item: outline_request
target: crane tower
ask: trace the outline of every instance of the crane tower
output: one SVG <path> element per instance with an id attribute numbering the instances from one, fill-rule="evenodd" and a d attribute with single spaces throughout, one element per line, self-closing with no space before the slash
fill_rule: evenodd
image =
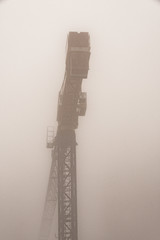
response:
<path id="1" fill-rule="evenodd" d="M 82 80 L 87 78 L 89 68 L 90 48 L 90 38 L 88 32 L 70 32 L 68 35 L 66 61 L 66 66 L 63 83 L 59 93 L 58 99 L 57 120 L 58 124 L 55 138 L 54 139 L 48 135 L 47 147 L 52 149 L 52 162 L 44 210 L 42 219 L 40 235 L 40 240 L 49 240 L 52 222 L 57 200 L 58 200 L 58 240 L 78 240 L 77 223 L 77 195 L 76 172 L 76 138 L 75 129 L 78 128 L 78 118 L 85 115 L 87 103 L 87 96 L 85 92 L 82 92 Z"/>

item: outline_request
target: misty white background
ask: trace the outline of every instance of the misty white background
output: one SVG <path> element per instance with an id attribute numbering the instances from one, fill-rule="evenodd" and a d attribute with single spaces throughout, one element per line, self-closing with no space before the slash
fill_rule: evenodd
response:
<path id="1" fill-rule="evenodd" d="M 59 0 L 2 0 L 0 4 L 0 239 L 7 240 L 37 240 L 46 191 L 51 161 L 50 151 L 46 149 L 46 129 L 48 125 L 56 125 L 57 100 L 65 69 L 65 48 L 68 31 L 86 31 L 90 33 L 91 39 L 91 51 L 89 78 L 83 81 L 83 89 L 88 95 L 88 105 L 86 116 L 80 119 L 77 134 L 78 213 L 79 231 L 79 240 L 160 240 L 160 234 L 160 3 L 155 0 L 98 0 L 69 0 L 65 1 Z M 53 232 L 53 240 L 56 233 L 56 223 Z"/>

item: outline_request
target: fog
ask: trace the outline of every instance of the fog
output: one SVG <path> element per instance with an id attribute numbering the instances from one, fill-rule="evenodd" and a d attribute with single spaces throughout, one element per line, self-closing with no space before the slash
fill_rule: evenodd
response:
<path id="1" fill-rule="evenodd" d="M 86 31 L 90 33 L 91 43 L 91 55 L 88 79 L 83 80 L 83 90 L 87 92 L 88 99 L 86 116 L 79 119 L 79 126 L 76 131 L 78 144 L 77 149 L 78 207 L 78 230 L 79 240 L 159 240 L 160 236 L 160 77 L 160 7 L 159 1 L 149 0 L 136 0 L 132 1 L 124 0 L 93 0 L 69 1 L 39 0 L 2 0 L 0 4 L 0 113 L 1 117 L 0 132 L 0 194 L 1 198 L 0 211 L 0 239 L 7 240 L 38 240 L 39 229 L 42 215 L 50 168 L 51 158 L 50 150 L 46 149 L 46 130 L 49 125 L 57 125 L 56 120 L 58 92 L 61 86 L 65 69 L 65 48 L 68 31 Z M 57 227 L 55 214 L 52 239 L 56 239 Z"/>

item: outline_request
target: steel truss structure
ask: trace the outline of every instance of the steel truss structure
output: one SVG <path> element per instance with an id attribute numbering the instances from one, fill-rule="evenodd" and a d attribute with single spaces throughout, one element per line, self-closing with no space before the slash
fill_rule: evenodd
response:
<path id="1" fill-rule="evenodd" d="M 57 134 L 59 139 L 58 138 L 59 143 L 58 144 L 58 232 L 59 240 L 64 240 L 64 239 L 68 240 L 72 239 L 77 240 L 77 200 L 76 177 L 76 145 L 75 134 L 73 130 L 66 130 L 68 131 L 63 131 Z"/>

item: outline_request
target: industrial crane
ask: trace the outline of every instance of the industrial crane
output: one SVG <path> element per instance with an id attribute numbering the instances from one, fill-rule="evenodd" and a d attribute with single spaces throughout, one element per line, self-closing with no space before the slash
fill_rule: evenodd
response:
<path id="1" fill-rule="evenodd" d="M 86 93 L 82 91 L 81 87 L 83 79 L 87 78 L 89 68 L 90 48 L 90 38 L 88 32 L 69 32 L 67 44 L 66 65 L 64 80 L 61 88 L 59 92 L 58 103 L 57 120 L 58 124 L 55 138 L 52 137 L 51 131 L 48 131 L 48 136 L 47 147 L 52 149 L 52 161 L 47 192 L 41 226 L 40 236 L 40 240 L 48 240 L 50 234 L 52 222 L 57 200 L 58 200 L 58 240 L 78 240 L 77 225 L 77 195 L 76 172 L 76 138 L 75 129 L 78 128 L 78 118 L 85 115 L 87 103 L 87 97 Z"/>

